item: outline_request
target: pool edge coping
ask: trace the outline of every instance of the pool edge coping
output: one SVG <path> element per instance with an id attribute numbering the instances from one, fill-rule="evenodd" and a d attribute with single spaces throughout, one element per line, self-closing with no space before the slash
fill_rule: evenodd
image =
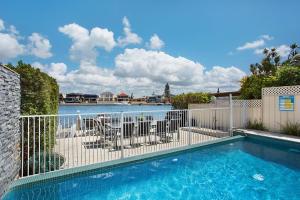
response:
<path id="1" fill-rule="evenodd" d="M 257 130 L 249 129 L 237 129 L 232 132 L 237 135 L 249 136 L 260 137 L 272 139 L 279 141 L 283 141 L 287 142 L 300 144 L 300 138 L 296 138 L 292 136 L 292 137 L 288 135 L 280 134 L 272 134 L 272 132 L 261 131 Z"/>
<path id="2" fill-rule="evenodd" d="M 25 177 L 14 181 L 11 185 L 8 190 L 3 197 L 5 197 L 8 193 L 21 188 L 29 185 L 42 183 L 51 180 L 55 180 L 59 178 L 80 175 L 80 174 L 92 172 L 98 170 L 105 170 L 111 168 L 118 167 L 138 161 L 143 161 L 157 158 L 161 157 L 165 157 L 173 154 L 199 149 L 206 147 L 210 147 L 223 144 L 230 143 L 230 142 L 243 140 L 246 137 L 241 135 L 237 135 L 232 137 L 220 138 L 215 140 L 197 144 L 192 144 L 188 146 L 180 147 L 172 149 L 155 152 L 149 153 L 143 155 L 139 155 L 116 160 L 109 161 L 100 163 L 96 163 L 88 165 L 75 167 L 74 168 L 64 169 L 46 173 L 44 174 L 34 175 L 29 177 Z"/>

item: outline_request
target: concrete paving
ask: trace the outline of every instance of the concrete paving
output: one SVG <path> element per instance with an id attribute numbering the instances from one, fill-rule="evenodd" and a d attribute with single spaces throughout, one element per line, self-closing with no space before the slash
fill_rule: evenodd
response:
<path id="1" fill-rule="evenodd" d="M 83 133 L 81 137 L 73 137 L 56 139 L 56 144 L 54 150 L 57 153 L 61 155 L 65 158 L 65 161 L 61 168 L 67 168 L 102 162 L 109 161 L 121 158 L 121 141 L 119 138 L 116 143 L 101 139 L 99 136 L 86 136 L 85 137 Z M 162 139 L 159 135 L 155 135 L 136 137 L 132 138 L 131 140 L 128 138 L 123 139 L 124 153 L 124 157 L 134 156 L 149 153 L 165 150 L 178 147 L 187 146 L 189 142 L 189 131 L 185 131 L 188 129 L 180 129 L 179 134 L 177 133 L 171 137 L 166 141 Z M 220 137 L 210 133 L 214 133 L 214 130 L 202 135 L 199 131 L 195 132 L 191 132 L 191 144 L 201 143 L 213 140 L 220 138 Z"/>

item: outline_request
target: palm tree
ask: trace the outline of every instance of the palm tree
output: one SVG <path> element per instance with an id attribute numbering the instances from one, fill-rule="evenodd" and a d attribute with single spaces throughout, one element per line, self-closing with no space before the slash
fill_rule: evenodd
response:
<path id="1" fill-rule="evenodd" d="M 280 62 L 280 55 L 278 55 L 274 58 L 275 66 L 279 66 Z"/>
<path id="2" fill-rule="evenodd" d="M 267 58 L 269 55 L 269 49 L 265 48 L 264 48 L 263 53 Z"/>
<path id="3" fill-rule="evenodd" d="M 299 49 L 299 46 L 295 43 L 294 43 L 290 45 L 290 49 L 291 49 L 290 53 L 288 57 L 288 59 L 290 59 L 295 56 L 298 52 L 297 53 L 297 49 Z"/>
<path id="4" fill-rule="evenodd" d="M 250 66 L 250 70 L 253 75 L 256 75 L 257 73 L 257 69 L 256 65 L 252 64 Z"/>

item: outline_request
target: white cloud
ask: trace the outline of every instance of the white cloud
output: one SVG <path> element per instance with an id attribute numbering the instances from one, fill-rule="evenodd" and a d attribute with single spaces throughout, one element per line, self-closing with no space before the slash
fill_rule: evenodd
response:
<path id="1" fill-rule="evenodd" d="M 290 52 L 290 47 L 287 45 L 284 44 L 276 47 L 274 47 L 274 46 L 266 48 L 266 49 L 270 49 L 269 50 L 273 48 L 276 48 L 277 53 L 282 57 L 280 58 L 287 58 Z M 255 49 L 254 53 L 258 55 L 262 55 L 264 50 L 265 49 L 259 48 L 261 49 Z"/>
<path id="2" fill-rule="evenodd" d="M 51 62 L 50 67 L 48 71 L 49 75 L 56 78 L 58 82 L 64 82 L 65 80 L 65 75 L 67 71 L 67 65 L 63 63 L 52 63 Z"/>
<path id="3" fill-rule="evenodd" d="M 287 45 L 281 45 L 276 48 L 279 55 L 284 58 L 288 57 L 288 56 L 290 52 L 290 47 Z"/>
<path id="4" fill-rule="evenodd" d="M 38 68 L 42 71 L 47 73 L 51 76 L 55 78 L 59 82 L 63 82 L 65 81 L 65 77 L 67 70 L 67 65 L 63 63 L 50 63 L 50 65 L 39 63 L 41 62 L 34 62 L 30 65 L 36 68 Z"/>
<path id="5" fill-rule="evenodd" d="M 230 90 L 235 89 L 239 89 L 239 84 L 242 77 L 246 76 L 246 73 L 239 69 L 233 66 L 225 68 L 225 67 L 218 66 L 214 66 L 210 71 L 205 72 L 205 79 L 204 83 L 205 87 L 210 88 L 214 90 L 216 88 L 221 88 Z"/>
<path id="6" fill-rule="evenodd" d="M 46 66 L 42 64 L 39 62 L 33 62 L 31 65 L 32 67 L 40 69 L 41 71 L 45 71 L 46 73 Z"/>
<path id="7" fill-rule="evenodd" d="M 23 54 L 24 52 L 24 45 L 20 44 L 17 38 L 13 35 L 9 33 L 0 33 L 0 62 L 3 62 L 16 57 Z"/>
<path id="8" fill-rule="evenodd" d="M 132 32 L 130 23 L 127 17 L 125 17 L 127 16 L 123 17 L 123 24 L 124 28 L 123 29 L 124 33 L 124 37 L 120 37 L 118 38 L 118 42 L 119 46 L 123 47 L 130 44 L 140 44 L 142 42 L 142 38 L 137 35 L 137 34 Z"/>
<path id="9" fill-rule="evenodd" d="M 267 34 L 263 34 L 265 35 L 261 35 L 261 38 L 267 40 L 273 40 L 274 38 L 274 37 Z"/>
<path id="10" fill-rule="evenodd" d="M 39 34 L 37 33 L 32 33 L 32 35 L 28 37 L 28 38 L 30 42 L 28 45 L 28 49 L 30 53 L 31 54 L 37 57 L 42 58 L 48 58 L 52 56 L 51 50 L 50 52 L 52 45 L 51 47 L 50 41 Z"/>
<path id="11" fill-rule="evenodd" d="M 125 49 L 124 53 L 117 56 L 115 60 L 116 68 L 115 74 L 120 77 L 127 77 L 136 78 L 140 77 L 144 78 L 148 78 L 156 82 L 164 83 L 169 82 L 176 85 L 189 85 L 196 81 L 200 80 L 203 74 L 203 67 L 200 63 L 194 62 L 183 57 L 173 57 L 163 52 L 159 51 L 148 51 L 144 49 Z"/>
<path id="12" fill-rule="evenodd" d="M 98 48 L 102 48 L 107 51 L 111 51 L 115 47 L 116 43 L 114 39 L 114 33 L 105 28 L 104 29 L 97 27 L 92 28 L 90 31 L 83 27 L 77 24 L 74 23 L 59 27 L 59 31 L 63 33 L 72 39 L 73 43 L 70 49 L 71 55 L 71 59 L 78 60 L 82 62 L 95 63 L 98 53 L 96 49 Z"/>
<path id="13" fill-rule="evenodd" d="M 161 40 L 157 34 L 154 34 L 150 39 L 150 44 L 146 45 L 150 47 L 149 48 L 153 49 L 157 49 L 158 50 L 162 48 L 165 44 L 164 41 Z"/>
<path id="14" fill-rule="evenodd" d="M 0 31 L 4 30 L 5 29 L 4 22 L 1 18 L 0 20 Z"/>
<path id="15" fill-rule="evenodd" d="M 265 41 L 262 39 L 258 39 L 260 40 L 256 40 L 252 42 L 247 42 L 243 45 L 239 47 L 237 47 L 237 50 L 242 51 L 240 50 L 255 49 L 257 48 L 265 45 Z"/>
<path id="16" fill-rule="evenodd" d="M 254 50 L 254 54 L 261 55 L 263 54 L 264 49 L 263 48 L 259 48 Z"/>
<path id="17" fill-rule="evenodd" d="M 52 56 L 52 53 L 50 52 L 51 46 L 50 41 L 42 36 L 38 33 L 32 33 L 28 38 L 29 43 L 27 44 L 22 43 L 22 41 L 24 37 L 19 35 L 19 32 L 14 25 L 10 25 L 7 27 L 4 26 L 4 22 L 0 18 L 0 62 L 5 62 L 9 60 L 15 58 L 19 56 L 33 55 L 36 57 L 43 58 L 47 58 Z"/>
<path id="18" fill-rule="evenodd" d="M 63 63 L 52 63 L 49 65 L 43 65 L 39 63 L 33 63 L 32 65 L 39 68 L 54 77 L 59 82 L 61 91 L 65 93 L 68 92 L 81 92 L 94 93 L 98 94 L 102 91 L 107 90 L 117 93 L 123 91 L 129 93 L 133 92 L 135 96 L 150 95 L 153 91 L 159 94 L 163 93 L 164 86 L 168 81 L 171 86 L 172 93 L 203 91 L 216 91 L 217 88 L 222 88 L 223 91 L 227 90 L 235 90 L 239 88 L 239 81 L 246 73 L 235 67 L 226 67 L 216 66 L 209 70 L 205 70 L 203 65 L 183 57 L 174 57 L 164 52 L 141 49 L 125 49 L 124 53 L 118 55 L 115 59 L 115 68 L 106 68 L 88 63 L 81 62 L 78 68 L 74 70 L 68 71 L 67 66 Z"/>
<path id="19" fill-rule="evenodd" d="M 15 29 L 10 28 L 8 29 L 7 30 L 2 19 L 0 19 L 0 62 L 4 62 L 14 58 L 24 53 L 25 51 L 25 46 L 19 42 L 18 36 L 17 33 L 18 33 L 14 26 L 9 26 L 14 28 Z"/>

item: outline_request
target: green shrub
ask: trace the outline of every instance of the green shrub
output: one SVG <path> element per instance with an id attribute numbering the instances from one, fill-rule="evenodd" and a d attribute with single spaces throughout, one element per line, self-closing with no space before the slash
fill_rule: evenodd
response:
<path id="1" fill-rule="evenodd" d="M 188 105 L 191 104 L 209 103 L 211 101 L 211 97 L 208 93 L 204 93 L 200 92 L 202 93 L 191 93 L 176 95 L 176 96 L 172 98 L 172 102 L 173 108 L 178 109 L 188 109 Z"/>
<path id="2" fill-rule="evenodd" d="M 289 123 L 285 123 L 287 124 L 283 126 L 282 133 L 289 135 L 298 136 L 300 136 L 300 123 L 296 123 L 298 122 L 294 123 L 288 122 Z"/>
<path id="3" fill-rule="evenodd" d="M 248 122 L 246 126 L 247 129 L 262 130 L 262 131 L 266 130 L 266 129 L 261 121 L 254 120 L 253 122 L 251 121 Z"/>
<path id="4" fill-rule="evenodd" d="M 6 65 L 11 68 L 15 71 L 20 75 L 21 97 L 21 115 L 42 115 L 57 114 L 59 105 L 59 87 L 55 79 L 51 77 L 46 73 L 42 72 L 38 69 L 33 67 L 29 64 L 26 64 L 21 61 L 19 61 L 16 66 L 10 64 Z M 19 146 L 23 145 L 24 151 L 23 155 L 24 161 L 24 171 L 27 170 L 25 162 L 28 160 L 28 155 L 30 158 L 34 151 L 36 152 L 39 148 L 43 151 L 51 153 L 53 148 L 55 144 L 55 140 L 54 140 L 58 122 L 57 118 L 51 117 L 47 117 L 35 118 L 32 117 L 28 118 L 23 118 L 21 121 L 21 127 L 23 135 L 23 143 Z M 40 139 L 40 146 L 37 141 Z M 40 134 L 36 134 L 39 132 L 40 130 Z"/>
<path id="5" fill-rule="evenodd" d="M 21 95 L 21 115 L 37 115 L 54 114 L 58 114 L 59 100 L 59 87 L 55 79 L 43 72 L 38 69 L 33 67 L 29 64 L 26 64 L 21 61 L 20 60 L 16 66 L 10 64 L 7 66 L 11 68 L 15 71 L 20 75 Z"/>
<path id="6" fill-rule="evenodd" d="M 62 156 L 56 153 L 50 152 L 50 154 L 47 152 L 44 154 L 42 151 L 40 155 L 36 152 L 35 158 L 34 160 L 32 155 L 29 159 L 29 166 L 27 160 L 24 163 L 24 169 L 23 173 L 26 177 L 27 173 L 27 169 L 29 168 L 29 174 L 37 174 L 40 172 L 42 173 L 47 172 L 48 172 L 60 169 L 60 167 L 64 164 L 65 160 L 66 159 Z M 34 173 L 33 172 L 34 169 Z"/>
<path id="7" fill-rule="evenodd" d="M 277 78 L 277 82 L 276 85 L 279 86 L 285 86 L 296 85 L 300 85 L 300 67 L 288 66 L 283 66 L 279 68 L 276 73 Z"/>
<path id="8" fill-rule="evenodd" d="M 267 87 L 289 86 L 294 85 L 300 85 L 300 67 L 290 66 L 280 66 L 277 70 L 275 74 L 276 75 L 258 75 L 254 74 L 246 77 L 241 80 L 241 98 L 244 99 L 261 99 L 261 92 L 262 88 Z"/>
<path id="9" fill-rule="evenodd" d="M 261 94 L 262 88 L 267 87 L 275 86 L 276 85 L 277 77 L 273 76 L 272 76 L 253 75 L 246 77 L 241 80 L 241 98 L 244 99 L 261 99 Z"/>

